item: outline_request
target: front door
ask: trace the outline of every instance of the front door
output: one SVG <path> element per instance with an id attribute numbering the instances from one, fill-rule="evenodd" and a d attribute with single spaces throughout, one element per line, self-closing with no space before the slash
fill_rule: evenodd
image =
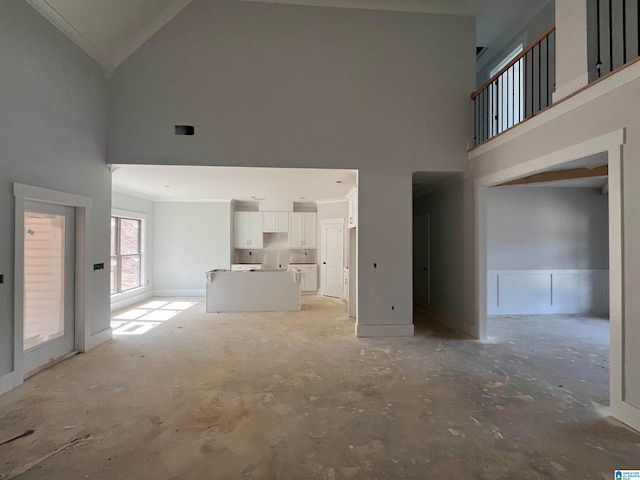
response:
<path id="1" fill-rule="evenodd" d="M 343 249 L 344 243 L 343 228 L 343 219 L 336 220 L 322 220 L 321 229 L 321 290 L 323 295 L 328 296 L 341 298 L 343 287 Z"/>
<path id="2" fill-rule="evenodd" d="M 28 201 L 25 205 L 24 218 L 24 301 L 23 332 L 24 372 L 28 373 L 47 363 L 71 353 L 74 349 L 75 273 L 75 211 L 72 207 Z"/>

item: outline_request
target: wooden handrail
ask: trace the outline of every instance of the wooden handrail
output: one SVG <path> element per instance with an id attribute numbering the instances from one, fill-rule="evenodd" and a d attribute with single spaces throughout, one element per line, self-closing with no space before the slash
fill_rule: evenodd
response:
<path id="1" fill-rule="evenodd" d="M 537 45 L 555 30 L 555 22 L 543 32 L 519 54 L 486 82 L 478 89 L 470 94 L 471 100 L 475 100 L 477 96 L 495 81 L 504 73 L 519 61 Z"/>

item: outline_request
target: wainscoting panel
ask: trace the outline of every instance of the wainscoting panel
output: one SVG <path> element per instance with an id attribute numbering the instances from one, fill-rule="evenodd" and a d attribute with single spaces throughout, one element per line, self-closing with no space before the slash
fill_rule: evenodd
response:
<path id="1" fill-rule="evenodd" d="M 609 270 L 493 270 L 488 272 L 488 296 L 487 303 L 488 315 L 549 314 L 609 314 Z"/>

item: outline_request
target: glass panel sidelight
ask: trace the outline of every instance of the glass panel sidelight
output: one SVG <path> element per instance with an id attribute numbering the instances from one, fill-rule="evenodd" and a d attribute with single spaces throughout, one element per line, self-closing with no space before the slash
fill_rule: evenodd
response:
<path id="1" fill-rule="evenodd" d="M 65 279 L 65 217 L 61 215 L 30 212 L 26 211 L 25 216 L 24 263 L 24 350 L 31 349 L 49 341 L 64 335 L 65 314 L 64 309 Z"/>

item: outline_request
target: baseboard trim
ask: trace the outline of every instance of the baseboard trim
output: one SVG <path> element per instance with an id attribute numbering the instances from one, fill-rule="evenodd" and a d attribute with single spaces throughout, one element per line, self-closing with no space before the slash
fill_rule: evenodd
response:
<path id="1" fill-rule="evenodd" d="M 112 328 L 108 328 L 98 333 L 93 335 L 88 338 L 85 347 L 85 351 L 87 351 L 98 346 L 99 345 L 108 341 L 112 339 Z"/>
<path id="2" fill-rule="evenodd" d="M 14 372 L 11 372 L 0 377 L 0 394 L 3 394 L 11 390 L 15 387 L 14 380 Z"/>
<path id="3" fill-rule="evenodd" d="M 156 297 L 204 297 L 206 293 L 206 289 L 185 289 L 183 290 L 155 290 L 153 296 Z"/>
<path id="4" fill-rule="evenodd" d="M 149 299 L 153 298 L 154 292 L 152 291 L 148 291 L 117 301 L 111 301 L 111 312 L 113 312 L 130 306 Z"/>
<path id="5" fill-rule="evenodd" d="M 357 337 L 386 337 L 409 336 L 414 336 L 414 324 L 392 325 L 368 325 L 356 324 L 355 331 Z"/>

